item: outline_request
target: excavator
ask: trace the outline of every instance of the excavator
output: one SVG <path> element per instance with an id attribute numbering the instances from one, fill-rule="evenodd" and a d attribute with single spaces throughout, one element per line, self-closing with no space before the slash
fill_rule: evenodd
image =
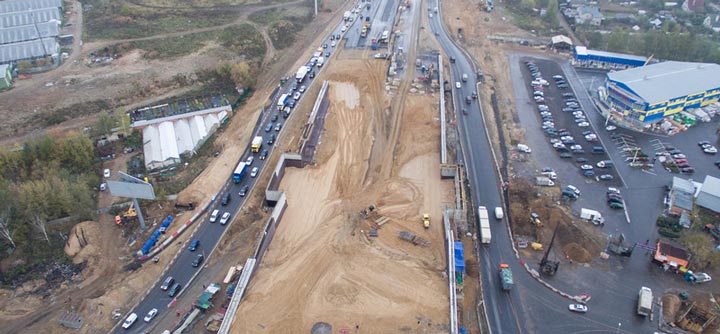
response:
<path id="1" fill-rule="evenodd" d="M 136 216 L 137 218 L 137 213 L 134 207 L 134 203 L 132 203 L 126 212 L 120 215 L 115 216 L 115 221 L 116 225 L 122 225 L 133 220 Z"/>

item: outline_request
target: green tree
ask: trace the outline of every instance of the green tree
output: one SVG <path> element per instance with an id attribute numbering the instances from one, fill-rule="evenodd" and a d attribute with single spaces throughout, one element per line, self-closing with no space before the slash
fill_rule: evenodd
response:
<path id="1" fill-rule="evenodd" d="M 591 31 L 587 36 L 587 42 L 589 47 L 594 49 L 598 49 L 603 48 L 603 37 L 601 33 L 596 31 Z"/>
<path id="2" fill-rule="evenodd" d="M 558 25 L 558 0 L 549 0 L 546 9 L 546 14 L 544 18 L 545 21 L 553 28 L 557 27 Z"/>
<path id="3" fill-rule="evenodd" d="M 117 126 L 117 121 L 114 115 L 109 115 L 106 113 L 102 113 L 98 121 L 94 127 L 98 131 L 100 135 L 109 135 L 112 133 L 112 129 Z"/>
<path id="4" fill-rule="evenodd" d="M 696 270 L 703 270 L 709 267 L 720 264 L 720 252 L 713 252 L 714 249 L 712 241 L 708 235 L 699 231 L 687 231 L 681 236 L 680 240 L 692 256 L 690 262 L 690 266 Z"/>
<path id="5" fill-rule="evenodd" d="M 232 80 L 237 87 L 246 88 L 254 86 L 255 82 L 255 77 L 251 72 L 249 66 L 246 62 L 242 62 L 232 66 L 230 74 Z"/>
<path id="6" fill-rule="evenodd" d="M 520 3 L 520 9 L 526 12 L 532 12 L 536 5 L 536 1 L 534 0 L 521 0 Z"/>

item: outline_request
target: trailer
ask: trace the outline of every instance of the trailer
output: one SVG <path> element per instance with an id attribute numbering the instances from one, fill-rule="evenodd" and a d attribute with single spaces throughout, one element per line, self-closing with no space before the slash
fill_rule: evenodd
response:
<path id="1" fill-rule="evenodd" d="M 478 210 L 479 224 L 480 224 L 481 242 L 484 244 L 490 244 L 491 240 L 491 232 L 488 212 L 485 206 L 479 206 Z"/>
<path id="2" fill-rule="evenodd" d="M 233 180 L 235 184 L 241 183 L 240 182 L 245 173 L 247 164 L 245 163 L 247 162 L 240 162 L 236 168 L 233 173 Z"/>
<path id="3" fill-rule="evenodd" d="M 299 84 L 300 83 L 303 81 L 310 70 L 311 69 L 307 66 L 300 66 L 296 74 L 296 80 Z"/>
<path id="4" fill-rule="evenodd" d="M 282 110 L 285 106 L 287 103 L 289 96 L 289 94 L 282 94 L 278 100 L 277 105 L 277 107 L 278 111 L 282 111 Z"/>

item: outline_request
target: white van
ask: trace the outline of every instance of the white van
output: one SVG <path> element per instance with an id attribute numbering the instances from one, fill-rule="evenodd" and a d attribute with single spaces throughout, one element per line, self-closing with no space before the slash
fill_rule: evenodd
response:
<path id="1" fill-rule="evenodd" d="M 217 220 L 219 213 L 219 209 L 218 211 L 217 209 L 213 211 L 210 217 L 210 222 L 213 223 Z"/>
<path id="2" fill-rule="evenodd" d="M 495 218 L 499 220 L 504 218 L 504 213 L 502 208 L 500 207 L 495 207 Z"/>
<path id="3" fill-rule="evenodd" d="M 127 329 L 131 327 L 137 319 L 137 317 L 138 317 L 136 313 L 133 313 L 129 315 L 122 325 L 123 330 L 124 329 Z"/>

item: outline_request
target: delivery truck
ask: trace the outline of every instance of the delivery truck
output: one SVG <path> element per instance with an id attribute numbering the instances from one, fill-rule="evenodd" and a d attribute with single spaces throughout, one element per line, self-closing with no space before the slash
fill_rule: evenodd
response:
<path id="1" fill-rule="evenodd" d="M 260 149 L 262 145 L 263 139 L 263 137 L 261 136 L 257 136 L 252 140 L 251 147 L 251 152 L 255 153 L 259 152 Z"/>

